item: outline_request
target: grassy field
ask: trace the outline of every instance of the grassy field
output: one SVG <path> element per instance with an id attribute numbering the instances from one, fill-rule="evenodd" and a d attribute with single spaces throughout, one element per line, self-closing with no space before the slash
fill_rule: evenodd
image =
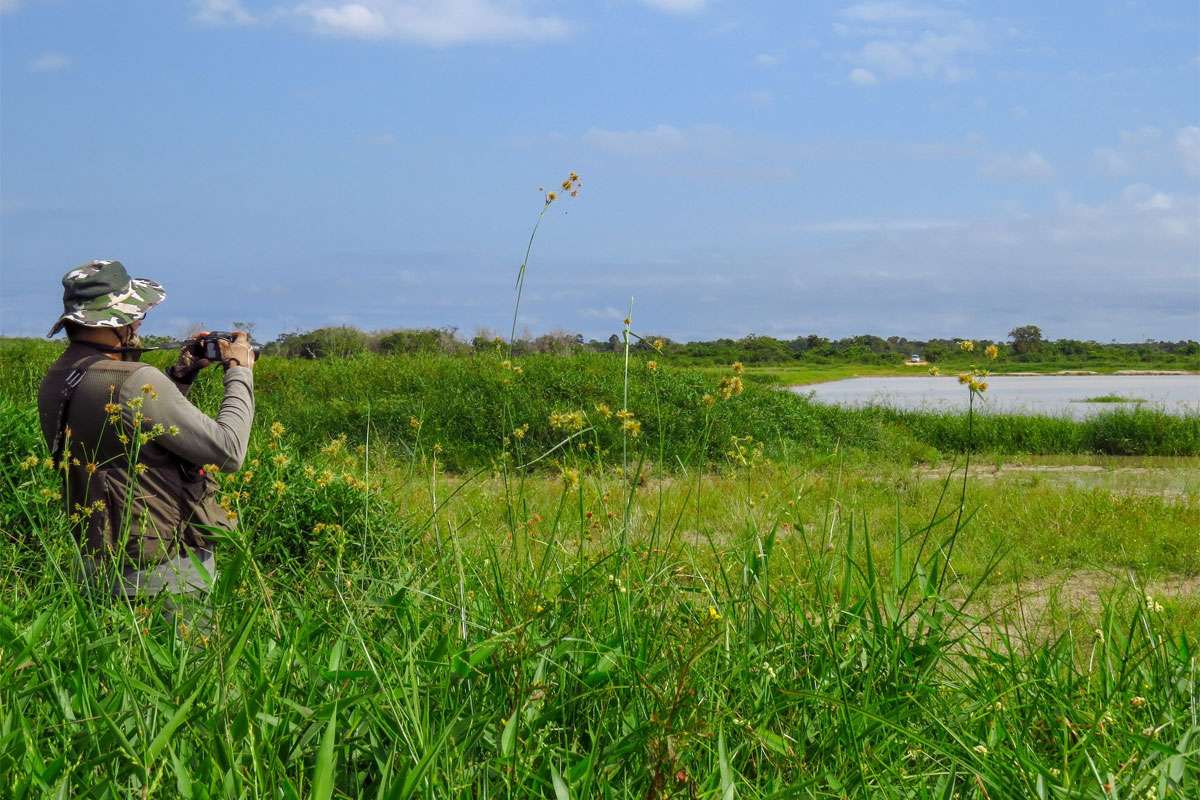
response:
<path id="1" fill-rule="evenodd" d="M 70 576 L 79 556 L 56 496 L 56 475 L 31 456 L 43 455 L 30 398 L 45 362 L 29 356 L 0 364 L 0 667 L 0 768 L 14 797 L 814 797 L 1190 797 L 1200 779 L 1196 641 L 1200 628 L 1200 476 L 1194 421 L 1124 413 L 1103 424 L 838 411 L 751 384 L 738 394 L 728 370 L 714 376 L 634 362 L 628 392 L 633 418 L 621 420 L 624 374 L 615 358 L 378 358 L 314 362 L 264 360 L 257 370 L 259 417 L 247 468 L 219 481 L 235 529 L 223 536 L 208 618 L 91 595 Z M 987 443 L 967 473 L 956 448 Z M 215 373 L 196 392 L 205 408 L 217 401 Z"/>

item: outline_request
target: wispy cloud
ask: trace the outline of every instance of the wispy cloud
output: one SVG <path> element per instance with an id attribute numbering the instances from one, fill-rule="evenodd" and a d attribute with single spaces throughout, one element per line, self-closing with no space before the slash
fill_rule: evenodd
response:
<path id="1" fill-rule="evenodd" d="M 703 10 L 707 4 L 705 0 L 641 0 L 645 5 L 665 12 L 681 14 L 694 13 Z"/>
<path id="2" fill-rule="evenodd" d="M 73 64 L 72 60 L 68 55 L 55 51 L 48 51 L 41 54 L 29 62 L 28 67 L 29 71 L 37 73 L 45 73 L 61 71 L 69 68 Z"/>
<path id="3" fill-rule="evenodd" d="M 1179 130 L 1176 137 L 1176 148 L 1179 153 L 1186 171 L 1193 176 L 1200 177 L 1200 126 L 1188 126 Z"/>
<path id="4" fill-rule="evenodd" d="M 1037 151 L 1031 150 L 1023 154 L 998 154 L 986 160 L 980 168 L 982 174 L 993 179 L 1005 181 L 1030 182 L 1041 182 L 1054 178 L 1055 170 L 1048 160 Z"/>
<path id="5" fill-rule="evenodd" d="M 654 155 L 682 150 L 687 146 L 688 140 L 683 131 L 673 125 L 661 124 L 642 130 L 612 130 L 600 128 L 592 128 L 583 135 L 584 142 L 598 149 L 622 155 Z"/>
<path id="6" fill-rule="evenodd" d="M 202 24 L 211 25 L 249 25 L 257 22 L 258 18 L 244 7 L 240 0 L 194 0 L 195 9 L 193 20 Z"/>
<path id="7" fill-rule="evenodd" d="M 878 79 L 872 71 L 861 67 L 852 69 L 849 74 L 849 80 L 854 83 L 861 86 L 872 86 L 878 84 Z"/>
<path id="8" fill-rule="evenodd" d="M 1133 170 L 1129 158 L 1115 148 L 1109 147 L 1098 147 L 1093 150 L 1093 162 L 1101 172 L 1111 176 L 1122 176 L 1129 175 Z"/>
<path id="9" fill-rule="evenodd" d="M 834 32 L 846 38 L 864 40 L 860 46 L 844 56 L 853 65 L 849 75 L 851 82 L 861 86 L 873 85 L 881 80 L 932 79 L 954 82 L 968 78 L 973 72 L 965 62 L 967 56 L 985 51 L 987 44 L 981 24 L 955 9 L 901 2 L 869 2 L 848 6 L 840 12 L 841 21 L 834 25 Z"/>
<path id="10" fill-rule="evenodd" d="M 754 62 L 758 67 L 771 68 L 780 65 L 783 61 L 783 57 L 777 54 L 771 53 L 759 53 L 754 57 Z"/>
<path id="11" fill-rule="evenodd" d="M 561 38 L 570 32 L 570 24 L 560 17 L 531 15 L 525 12 L 519 3 L 501 3 L 494 0 L 359 0 L 359 2 L 308 2 L 297 7 L 297 13 L 307 18 L 318 32 L 331 35 L 365 39 L 392 39 L 436 46 L 489 42 L 541 41 Z"/>
<path id="12" fill-rule="evenodd" d="M 22 0 L 0 0 L 0 14 L 4 14 L 15 11 L 22 6 Z"/>
<path id="13" fill-rule="evenodd" d="M 889 233 L 934 231 L 961 227 L 965 224 L 960 220 L 943 219 L 927 219 L 917 218 L 883 219 L 853 218 L 800 224 L 795 229 L 802 232 L 840 234 Z"/>

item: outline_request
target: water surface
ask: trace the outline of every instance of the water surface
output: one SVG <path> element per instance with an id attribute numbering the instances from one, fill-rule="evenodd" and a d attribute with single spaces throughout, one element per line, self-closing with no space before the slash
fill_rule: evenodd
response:
<path id="1" fill-rule="evenodd" d="M 1045 376 L 992 376 L 987 379 L 989 388 L 982 402 L 977 401 L 976 408 L 981 412 L 1062 415 L 1080 418 L 1120 408 L 1151 408 L 1173 413 L 1200 413 L 1200 375 L 1138 376 L 1108 375 L 1071 376 L 1049 375 Z M 875 377 L 856 378 L 789 388 L 800 394 L 811 394 L 817 402 L 850 406 L 883 405 L 906 410 L 965 411 L 968 406 L 968 390 L 953 376 Z M 1089 403 L 1086 399 L 1105 395 L 1140 398 L 1144 403 Z"/>

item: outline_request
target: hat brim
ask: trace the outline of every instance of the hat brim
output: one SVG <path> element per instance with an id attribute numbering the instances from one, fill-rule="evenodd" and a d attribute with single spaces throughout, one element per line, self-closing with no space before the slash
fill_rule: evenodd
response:
<path id="1" fill-rule="evenodd" d="M 143 278 L 133 278 L 127 291 L 118 295 L 108 295 L 98 303 L 91 303 L 92 307 L 78 306 L 63 313 L 46 336 L 52 337 L 69 321 L 85 327 L 108 328 L 122 327 L 144 318 L 147 312 L 166 298 L 166 293 L 163 287 L 155 281 Z"/>

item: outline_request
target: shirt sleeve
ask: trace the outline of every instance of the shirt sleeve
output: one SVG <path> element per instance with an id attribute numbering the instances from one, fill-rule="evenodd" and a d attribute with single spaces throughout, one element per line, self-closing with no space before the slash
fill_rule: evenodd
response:
<path id="1" fill-rule="evenodd" d="M 122 389 L 122 402 L 128 410 L 128 400 L 142 396 L 142 412 L 148 426 L 160 424 L 168 431 L 154 441 L 187 462 L 197 466 L 213 464 L 225 471 L 235 471 L 241 468 L 246 454 L 254 414 L 253 373 L 251 368 L 236 366 L 226 369 L 224 377 L 224 397 L 215 420 L 207 416 L 189 401 L 175 384 L 162 372 L 148 365 L 129 376 Z"/>

